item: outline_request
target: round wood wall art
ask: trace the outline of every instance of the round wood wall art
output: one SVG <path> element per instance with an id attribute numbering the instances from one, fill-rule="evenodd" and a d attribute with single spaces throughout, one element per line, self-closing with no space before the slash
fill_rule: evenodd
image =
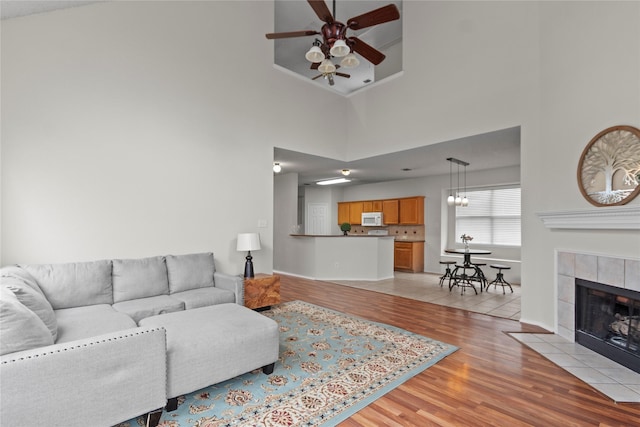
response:
<path id="1" fill-rule="evenodd" d="M 584 197 L 592 204 L 596 206 L 610 206 L 623 205 L 634 199 L 640 192 L 640 129 L 630 126 L 615 126 L 604 130 L 596 135 L 584 149 L 580 159 L 577 172 L 579 188 Z"/>

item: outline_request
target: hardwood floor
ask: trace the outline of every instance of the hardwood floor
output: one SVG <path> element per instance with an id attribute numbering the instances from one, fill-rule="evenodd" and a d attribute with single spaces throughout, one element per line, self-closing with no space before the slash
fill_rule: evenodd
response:
<path id="1" fill-rule="evenodd" d="M 368 426 L 564 426 L 640 426 L 640 404 L 617 404 L 508 335 L 507 332 L 530 332 L 545 333 L 543 329 L 511 320 L 369 291 L 318 281 L 314 281 L 281 275 L 281 301 L 301 300 L 375 321 L 393 325 L 438 340 L 458 346 L 459 350 L 385 395 L 339 425 L 343 427 Z"/>

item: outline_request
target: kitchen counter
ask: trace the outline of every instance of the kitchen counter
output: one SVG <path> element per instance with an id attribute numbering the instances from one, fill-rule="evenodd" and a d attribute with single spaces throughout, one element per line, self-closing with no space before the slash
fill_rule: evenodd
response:
<path id="1" fill-rule="evenodd" d="M 298 255 L 296 258 L 302 261 L 287 266 L 287 273 L 317 280 L 382 280 L 394 277 L 394 236 L 358 235 L 324 235 L 290 234 L 290 250 Z"/>

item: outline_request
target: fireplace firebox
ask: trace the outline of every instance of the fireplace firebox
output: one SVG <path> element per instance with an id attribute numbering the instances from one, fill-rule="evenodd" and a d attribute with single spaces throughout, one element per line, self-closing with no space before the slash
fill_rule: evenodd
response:
<path id="1" fill-rule="evenodd" d="M 576 278 L 575 323 L 576 327 L 575 336 L 575 341 L 586 347 L 635 371 L 640 373 L 640 292 L 620 288 Z"/>

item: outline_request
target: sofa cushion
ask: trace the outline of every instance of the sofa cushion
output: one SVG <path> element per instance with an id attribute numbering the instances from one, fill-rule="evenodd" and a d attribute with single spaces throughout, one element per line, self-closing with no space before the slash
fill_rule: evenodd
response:
<path id="1" fill-rule="evenodd" d="M 24 305 L 38 316 L 42 320 L 49 330 L 54 341 L 57 339 L 57 321 L 53 309 L 40 290 L 35 289 L 16 276 L 12 277 L 3 277 L 0 286 L 7 289 L 11 290 L 17 299 Z"/>
<path id="2" fill-rule="evenodd" d="M 113 260 L 113 302 L 117 303 L 125 301 L 161 295 L 167 295 L 169 291 L 167 274 L 167 270 L 164 257 L 163 256 L 138 259 L 117 259 Z"/>
<path id="3" fill-rule="evenodd" d="M 95 305 L 57 310 L 55 312 L 58 324 L 58 338 L 57 343 L 69 342 L 75 340 L 88 338 L 107 333 L 115 332 L 136 327 L 136 323 L 127 315 L 115 310 L 108 304 Z"/>
<path id="4" fill-rule="evenodd" d="M 38 316 L 19 301 L 12 291 L 4 287 L 0 289 L 0 335 L 2 338 L 0 341 L 0 355 L 51 345 L 54 343 L 51 333 L 45 324 Z"/>
<path id="5" fill-rule="evenodd" d="M 235 303 L 235 293 L 231 291 L 212 287 L 202 288 L 189 290 L 172 294 L 171 297 L 183 301 L 186 309 L 190 309 L 225 303 Z"/>
<path id="6" fill-rule="evenodd" d="M 151 297 L 125 301 L 113 304 L 113 308 L 118 311 L 124 313 L 133 319 L 137 323 L 142 319 L 150 316 L 185 310 L 185 306 L 183 302 L 166 295 L 161 295 L 159 296 Z"/>
<path id="7" fill-rule="evenodd" d="M 113 303 L 111 280 L 111 261 L 107 260 L 60 264 L 37 264 L 21 266 L 36 280 L 40 288 L 52 306 L 54 310 L 81 306 Z"/>
<path id="8" fill-rule="evenodd" d="M 166 258 L 170 293 L 174 293 L 194 289 L 214 286 L 214 273 L 215 271 L 213 253 L 198 253 L 200 254 L 176 255 L 168 255 Z"/>

